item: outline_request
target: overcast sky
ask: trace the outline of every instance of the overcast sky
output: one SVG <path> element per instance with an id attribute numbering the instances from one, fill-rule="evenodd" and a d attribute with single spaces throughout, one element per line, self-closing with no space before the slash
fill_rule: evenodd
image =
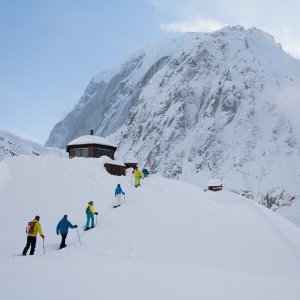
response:
<path id="1" fill-rule="evenodd" d="M 206 0 L 108 0 L 0 0 L 0 128 L 43 144 L 46 140 L 53 126 L 70 111 L 79 99 L 92 77 L 100 71 L 117 66 L 124 56 L 145 47 L 146 45 L 164 38 L 175 37 L 187 31 L 211 32 L 224 26 L 241 24 L 247 28 L 255 26 L 268 32 L 293 56 L 300 59 L 300 30 L 299 21 L 300 1 L 292 0 L 281 1 L 257 0 L 246 1 Z"/>

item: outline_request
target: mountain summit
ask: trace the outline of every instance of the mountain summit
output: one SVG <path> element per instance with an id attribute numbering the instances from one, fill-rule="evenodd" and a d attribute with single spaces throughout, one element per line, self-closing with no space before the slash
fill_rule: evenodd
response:
<path id="1" fill-rule="evenodd" d="M 153 172 L 158 172 L 167 177 L 180 179 L 206 186 L 209 178 L 214 177 L 220 178 L 227 187 L 251 198 L 257 197 L 269 207 L 276 208 L 283 205 L 290 205 L 300 194 L 299 180 L 300 174 L 300 150 L 297 126 L 294 122 L 294 112 L 299 105 L 300 83 L 300 62 L 284 52 L 269 34 L 255 28 L 247 30 L 240 26 L 224 28 L 213 33 L 187 33 L 176 39 L 166 40 L 148 47 L 129 58 L 119 69 L 101 73 L 94 77 L 76 106 L 52 131 L 46 145 L 63 147 L 73 138 L 85 134 L 91 129 L 95 129 L 97 135 L 107 137 L 117 145 L 119 157 L 135 156 L 142 164 L 148 164 Z"/>

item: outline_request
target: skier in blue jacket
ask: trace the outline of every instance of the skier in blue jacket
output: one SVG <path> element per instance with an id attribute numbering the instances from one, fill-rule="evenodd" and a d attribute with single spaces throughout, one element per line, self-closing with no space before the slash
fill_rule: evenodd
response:
<path id="1" fill-rule="evenodd" d="M 115 203 L 114 208 L 120 206 L 122 202 L 122 198 L 121 196 L 122 194 L 125 195 L 125 191 L 124 193 L 120 185 L 121 184 L 118 184 L 115 190 Z"/>
<path id="2" fill-rule="evenodd" d="M 60 245 L 60 249 L 65 248 L 67 245 L 65 243 L 69 228 L 77 228 L 77 225 L 72 225 L 68 219 L 67 220 L 67 215 L 64 215 L 64 216 L 59 222 L 57 225 L 56 229 L 57 235 L 61 234 L 62 240 Z"/>

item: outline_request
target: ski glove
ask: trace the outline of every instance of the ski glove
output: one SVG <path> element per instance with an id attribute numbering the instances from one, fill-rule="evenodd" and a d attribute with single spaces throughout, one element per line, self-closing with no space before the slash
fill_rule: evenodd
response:
<path id="1" fill-rule="evenodd" d="M 59 232 L 57 232 L 57 235 L 59 235 Z"/>
<path id="2" fill-rule="evenodd" d="M 98 212 L 94 212 L 95 215 L 98 215 Z"/>
<path id="3" fill-rule="evenodd" d="M 44 240 L 45 237 L 43 233 L 41 236 Z"/>
<path id="4" fill-rule="evenodd" d="M 74 224 L 74 228 L 77 228 L 79 226 L 75 225 Z"/>

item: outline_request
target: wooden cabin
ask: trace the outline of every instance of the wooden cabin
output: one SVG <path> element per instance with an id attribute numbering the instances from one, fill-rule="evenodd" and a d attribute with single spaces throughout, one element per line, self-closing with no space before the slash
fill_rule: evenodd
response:
<path id="1" fill-rule="evenodd" d="M 114 155 L 117 148 L 107 140 L 101 137 L 93 135 L 91 131 L 91 135 L 87 135 L 79 137 L 73 140 L 67 144 L 66 150 L 69 154 L 69 157 L 72 158 L 77 157 L 98 158 L 102 156 L 107 156 L 113 160 L 114 160 Z"/>
<path id="2" fill-rule="evenodd" d="M 104 166 L 107 172 L 112 175 L 121 176 L 126 176 L 126 169 L 124 164 L 114 161 L 112 162 L 108 162 L 104 164 Z"/>
<path id="3" fill-rule="evenodd" d="M 219 191 L 223 189 L 223 187 L 222 182 L 218 179 L 210 179 L 208 185 L 208 190 L 213 191 Z"/>
<path id="4" fill-rule="evenodd" d="M 138 163 L 136 162 L 131 161 L 129 162 L 125 162 L 124 164 L 126 169 L 130 168 L 134 168 L 138 166 Z"/>

